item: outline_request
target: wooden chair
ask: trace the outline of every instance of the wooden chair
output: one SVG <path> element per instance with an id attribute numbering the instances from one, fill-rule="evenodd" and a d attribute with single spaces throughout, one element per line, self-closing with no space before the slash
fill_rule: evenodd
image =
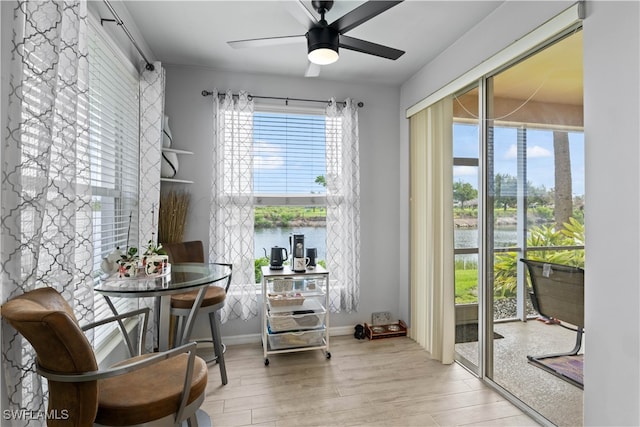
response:
<path id="1" fill-rule="evenodd" d="M 48 380 L 48 410 L 68 414 L 68 419 L 48 419 L 48 427 L 66 426 L 83 427 L 92 425 L 127 426 L 148 423 L 155 426 L 166 425 L 180 426 L 185 419 L 190 426 L 197 426 L 196 412 L 204 400 L 208 376 L 206 363 L 196 355 L 196 345 L 192 343 L 165 352 L 140 355 L 119 363 L 107 369 L 98 369 L 94 351 L 83 332 L 96 326 L 134 316 L 143 316 L 141 330 L 145 330 L 148 316 L 148 308 L 137 310 L 80 327 L 71 307 L 58 291 L 46 286 L 23 294 L 5 303 L 0 309 L 2 316 L 23 336 L 30 342 L 36 352 L 37 372 Z M 140 339 L 139 349 L 144 348 L 144 338 Z"/>
<path id="2" fill-rule="evenodd" d="M 228 382 L 224 357 L 224 350 L 220 329 L 220 311 L 224 306 L 227 294 L 231 281 L 231 273 L 223 288 L 216 285 L 209 286 L 199 309 L 199 313 L 207 313 L 209 317 L 209 323 L 211 334 L 211 340 L 198 340 L 198 342 L 212 342 L 214 350 L 214 357 L 206 361 L 211 362 L 216 361 L 219 366 L 223 386 Z M 170 263 L 205 262 L 203 243 L 199 241 L 183 242 L 162 244 L 168 255 Z M 171 296 L 170 314 L 176 318 L 173 327 L 173 337 L 183 336 L 183 329 L 197 295 L 198 291 L 193 291 Z M 232 264 L 217 263 L 227 266 L 232 270 Z"/>

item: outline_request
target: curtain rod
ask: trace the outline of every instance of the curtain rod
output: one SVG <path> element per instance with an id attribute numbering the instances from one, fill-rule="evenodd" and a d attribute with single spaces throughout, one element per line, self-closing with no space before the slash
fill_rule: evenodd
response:
<path id="1" fill-rule="evenodd" d="M 115 19 L 109 19 L 101 18 L 101 26 L 105 22 L 116 22 L 123 30 L 129 39 L 140 55 L 146 63 L 146 67 L 145 68 L 149 71 L 154 71 L 155 68 L 153 64 L 150 63 L 142 50 L 139 46 L 126 26 L 108 0 L 102 0 L 104 2 Z"/>
<path id="2" fill-rule="evenodd" d="M 287 106 L 289 101 L 313 102 L 320 103 L 328 103 L 331 101 L 327 100 L 306 99 L 300 98 L 281 97 L 267 96 L 262 96 L 249 94 L 248 97 L 250 99 L 265 99 L 284 100 Z M 213 91 L 204 90 L 201 92 L 202 96 L 213 96 Z M 358 102 L 357 106 L 361 108 L 365 105 L 363 102 Z M 343 101 L 337 101 L 335 103 L 344 105 L 346 103 Z M 219 96 L 224 96 L 226 93 L 219 93 Z M 237 97 L 239 94 L 232 94 L 233 97 Z"/>

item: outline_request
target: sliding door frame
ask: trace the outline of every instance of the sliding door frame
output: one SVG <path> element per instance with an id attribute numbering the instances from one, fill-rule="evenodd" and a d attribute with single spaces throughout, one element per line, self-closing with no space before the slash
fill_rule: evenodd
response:
<path id="1" fill-rule="evenodd" d="M 473 86 L 478 86 L 479 135 L 480 145 L 478 172 L 479 177 L 478 218 L 478 231 L 480 237 L 478 259 L 478 292 L 479 296 L 478 313 L 478 341 L 479 349 L 477 370 L 467 367 L 481 379 L 530 416 L 543 425 L 550 425 L 549 421 L 493 380 L 494 373 L 493 340 L 486 337 L 493 337 L 493 287 L 494 241 L 486 237 L 491 233 L 493 219 L 491 190 L 493 185 L 493 171 L 490 167 L 489 159 L 493 155 L 492 138 L 493 123 L 486 118 L 491 116 L 490 94 L 492 81 L 490 77 L 498 74 L 505 69 L 581 28 L 584 17 L 584 2 L 579 2 L 476 67 L 408 109 L 405 116 L 409 117 L 446 96 L 457 93 L 461 93 Z M 517 309 L 517 318 L 525 319 L 524 274 L 519 274 Z M 518 197 L 518 223 L 526 224 L 526 198 Z M 524 234 L 518 236 L 518 251 L 523 251 L 526 238 L 526 229 Z M 518 156 L 525 155 L 526 145 L 518 144 Z M 525 172 L 519 169 L 518 178 Z"/>

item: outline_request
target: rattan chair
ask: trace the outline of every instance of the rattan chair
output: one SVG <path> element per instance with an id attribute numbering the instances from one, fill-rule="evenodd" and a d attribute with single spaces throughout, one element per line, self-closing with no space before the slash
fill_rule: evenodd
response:
<path id="1" fill-rule="evenodd" d="M 224 288 L 216 285 L 209 286 L 199 309 L 198 313 L 208 313 L 211 339 L 197 340 L 197 342 L 209 342 L 213 343 L 214 354 L 213 358 L 208 359 L 207 362 L 217 362 L 220 369 L 222 384 L 226 385 L 228 381 L 224 357 L 225 350 L 220 331 L 220 311 L 224 306 L 227 294 L 231 281 L 231 274 L 229 274 Z M 168 255 L 170 263 L 205 262 L 203 243 L 199 241 L 190 241 L 185 242 L 162 244 Z M 183 331 L 186 321 L 199 291 L 192 291 L 180 294 L 172 295 L 170 313 L 175 319 L 173 326 L 173 337 L 184 336 Z M 217 263 L 228 267 L 232 270 L 232 264 Z"/>
<path id="2" fill-rule="evenodd" d="M 158 426 L 165 425 L 180 426 L 185 419 L 192 426 L 197 426 L 196 412 L 204 400 L 208 376 L 206 362 L 196 355 L 196 345 L 192 343 L 165 352 L 140 355 L 121 362 L 107 369 L 99 369 L 94 352 L 83 332 L 96 326 L 134 316 L 142 317 L 141 330 L 145 330 L 148 316 L 148 308 L 137 310 L 80 327 L 71 307 L 57 290 L 44 286 L 7 301 L 0 309 L 2 317 L 30 342 L 36 353 L 37 372 L 48 380 L 48 409 L 67 416 L 48 420 L 48 427 L 68 426 L 81 427 L 94 425 L 127 426 L 143 424 Z M 140 339 L 138 354 L 144 345 L 144 338 Z"/>

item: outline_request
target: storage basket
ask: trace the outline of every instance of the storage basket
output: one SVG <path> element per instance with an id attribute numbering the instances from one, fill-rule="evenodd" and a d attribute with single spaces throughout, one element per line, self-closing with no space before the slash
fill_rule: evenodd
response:
<path id="1" fill-rule="evenodd" d="M 273 292 L 278 292 L 276 293 L 285 292 L 289 292 L 293 290 L 293 280 L 289 278 L 287 279 L 277 279 L 273 280 L 272 285 Z"/>
<path id="2" fill-rule="evenodd" d="M 269 295 L 268 300 L 270 305 L 275 307 L 282 306 L 290 306 L 301 305 L 304 303 L 305 297 L 302 295 Z"/>
<path id="3" fill-rule="evenodd" d="M 274 350 L 299 347 L 318 346 L 323 345 L 323 338 L 324 330 L 309 330 L 311 331 L 293 332 L 274 334 L 269 334 L 268 337 L 270 348 Z"/>
<path id="4" fill-rule="evenodd" d="M 314 329 L 321 327 L 324 323 L 325 313 L 294 314 L 290 313 L 280 313 L 269 316 L 269 329 L 273 332 L 278 332 L 296 330 Z"/>

